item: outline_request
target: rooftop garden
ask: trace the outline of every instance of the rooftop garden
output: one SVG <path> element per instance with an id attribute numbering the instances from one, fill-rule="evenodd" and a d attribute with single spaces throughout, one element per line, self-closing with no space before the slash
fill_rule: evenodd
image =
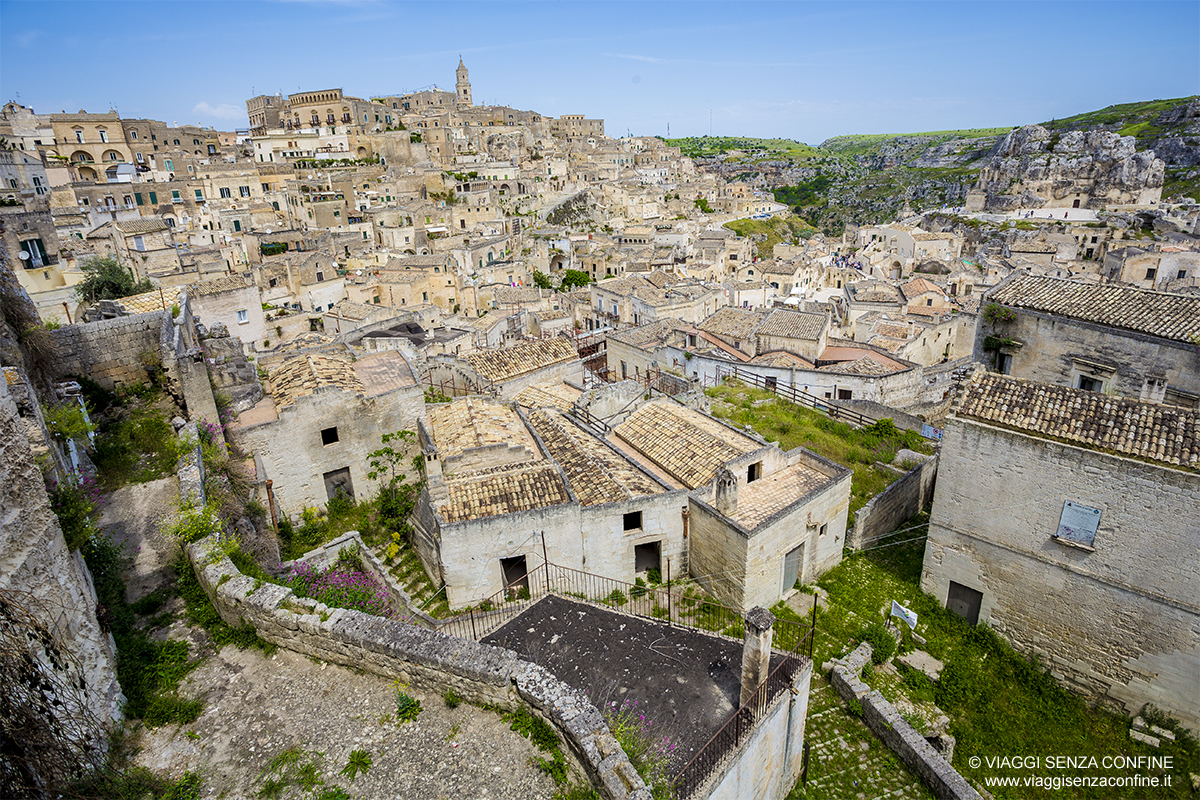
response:
<path id="1" fill-rule="evenodd" d="M 769 441 L 777 442 L 784 451 L 802 446 L 853 470 L 849 524 L 853 524 L 856 511 L 899 477 L 893 470 L 878 467 L 876 463 L 889 464 L 901 448 L 931 454 L 933 450 L 918 433 L 897 429 L 890 419 L 865 428 L 855 428 L 850 424 L 833 420 L 816 411 L 782 400 L 772 393 L 734 381 L 706 391 L 713 400 L 713 415 L 737 426 L 748 427 Z"/>

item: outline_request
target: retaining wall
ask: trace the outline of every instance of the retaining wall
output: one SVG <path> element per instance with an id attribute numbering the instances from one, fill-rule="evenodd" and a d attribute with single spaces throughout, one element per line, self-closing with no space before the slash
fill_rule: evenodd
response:
<path id="1" fill-rule="evenodd" d="M 843 659 L 833 659 L 830 663 L 831 683 L 845 702 L 857 701 L 861 704 L 863 720 L 873 733 L 898 755 L 907 766 L 914 771 L 940 800 L 982 800 L 980 795 L 899 713 L 877 690 L 872 690 L 861 680 L 860 673 L 864 664 L 870 660 L 872 649 L 870 643 L 864 643 Z"/>
<path id="2" fill-rule="evenodd" d="M 525 703 L 560 730 L 567 745 L 564 753 L 582 770 L 603 797 L 613 800 L 651 800 L 651 795 L 609 729 L 602 715 L 581 692 L 572 689 L 540 666 L 521 660 L 510 650 L 450 636 L 352 610 L 329 608 L 309 598 L 296 598 L 289 588 L 261 583 L 241 574 L 227 557 L 219 555 L 218 540 L 212 536 L 186 547 L 200 582 L 222 619 L 233 625 L 249 622 L 262 638 L 281 647 L 337 664 L 368 670 L 385 677 L 400 680 L 422 690 L 438 692 L 453 689 L 471 701 L 489 703 L 513 710 Z"/>
<path id="3" fill-rule="evenodd" d="M 853 529 L 847 535 L 846 546 L 853 551 L 865 549 L 897 529 L 900 524 L 931 503 L 934 485 L 936 479 L 939 458 L 936 454 L 910 470 L 857 511 Z"/>
<path id="4" fill-rule="evenodd" d="M 169 312 L 159 311 L 149 313 L 115 318 L 96 322 L 66 326 L 54 331 L 62 373 L 87 376 L 109 391 L 119 386 L 150 382 L 146 364 L 161 363 L 160 343 L 163 337 L 164 327 L 170 325 Z"/>

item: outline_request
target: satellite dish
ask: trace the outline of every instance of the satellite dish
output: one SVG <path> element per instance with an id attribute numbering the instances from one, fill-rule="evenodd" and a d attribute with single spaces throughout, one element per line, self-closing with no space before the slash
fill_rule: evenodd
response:
<path id="1" fill-rule="evenodd" d="M 356 275 L 361 276 L 363 273 L 361 269 L 357 270 L 355 272 Z"/>
<path id="2" fill-rule="evenodd" d="M 28 260 L 30 257 L 30 253 L 26 251 L 22 250 L 19 254 L 19 258 L 22 260 Z"/>

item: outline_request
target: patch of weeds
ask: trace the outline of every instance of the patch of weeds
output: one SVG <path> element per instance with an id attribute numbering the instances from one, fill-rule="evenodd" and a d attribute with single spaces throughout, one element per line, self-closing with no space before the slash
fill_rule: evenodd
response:
<path id="1" fill-rule="evenodd" d="M 325 783 L 322 766 L 325 756 L 323 751 L 309 751 L 298 745 L 294 745 L 278 752 L 258 776 L 259 788 L 257 796 L 261 798 L 280 798 L 293 796 L 290 790 L 295 787 L 304 792 L 311 792 L 313 797 L 350 798 L 342 787 L 332 786 L 319 790 Z"/>
<path id="2" fill-rule="evenodd" d="M 637 701 L 625 700 L 620 707 L 605 708 L 604 714 L 610 730 L 656 800 L 662 800 L 673 797 L 673 790 L 667 770 L 670 757 L 676 747 L 668 735 L 660 735 L 653 730 L 653 721 L 647 718 Z"/>
<path id="3" fill-rule="evenodd" d="M 863 709 L 861 703 L 858 699 L 851 699 L 847 704 L 848 710 L 853 716 L 861 718 L 863 714 Z"/>
<path id="4" fill-rule="evenodd" d="M 451 709 L 454 709 L 464 702 L 464 698 L 453 689 L 449 689 L 441 694 L 446 706 Z"/>
<path id="5" fill-rule="evenodd" d="M 405 692 L 406 686 L 396 685 L 396 695 L 397 709 L 396 718 L 398 724 L 404 724 L 415 720 L 422 710 L 422 705 L 420 701 Z"/>
<path id="6" fill-rule="evenodd" d="M 634 599 L 640 598 L 646 595 L 648 590 L 644 579 L 640 577 L 635 579 L 635 585 L 630 590 L 630 597 Z"/>
<path id="7" fill-rule="evenodd" d="M 861 630 L 858 638 L 863 641 L 869 642 L 872 646 L 871 660 L 876 664 L 882 664 L 891 660 L 896 651 L 897 645 L 892 635 L 881 622 L 873 622 Z"/>
<path id="8" fill-rule="evenodd" d="M 368 750 L 358 749 L 351 752 L 346 764 L 339 773 L 347 778 L 350 782 L 354 781 L 359 772 L 365 773 L 369 771 L 372 766 L 372 758 Z"/>
<path id="9" fill-rule="evenodd" d="M 92 573 L 97 595 L 101 625 L 111 632 L 117 647 L 117 677 L 127 700 L 125 716 L 142 719 L 151 727 L 171 723 L 188 723 L 194 721 L 203 710 L 203 701 L 179 697 L 178 688 L 183 677 L 201 662 L 188 660 L 189 645 L 184 640 L 154 641 L 136 623 L 137 611 L 125 602 L 125 585 L 120 573 L 125 558 L 119 547 L 106 536 L 96 536 L 80 549 Z M 165 598 L 155 597 L 139 601 L 139 608 L 156 608 Z"/>
<path id="10" fill-rule="evenodd" d="M 619 589 L 614 589 L 611 593 L 604 598 L 604 602 L 614 605 L 624 605 L 627 601 L 625 594 Z"/>
<path id="11" fill-rule="evenodd" d="M 102 422 L 95 438 L 93 460 L 97 468 L 97 473 L 106 489 L 114 490 L 128 483 L 140 483 L 158 479 L 172 474 L 182 449 L 165 412 L 148 405 L 123 409 L 115 418 Z M 139 398 L 139 403 L 145 403 L 145 398 Z"/>
<path id="12" fill-rule="evenodd" d="M 454 723 L 451 727 L 445 739 L 447 742 L 452 741 L 456 738 L 461 728 L 461 723 Z"/>
<path id="13" fill-rule="evenodd" d="M 189 561 L 182 554 L 175 562 L 174 567 L 177 577 L 180 594 L 184 601 L 188 620 L 208 632 L 218 649 L 228 644 L 235 644 L 240 650 L 252 647 L 259 649 L 266 655 L 272 655 L 276 651 L 276 646 L 259 637 L 256 630 L 247 622 L 234 627 L 223 621 L 201 586 Z"/>

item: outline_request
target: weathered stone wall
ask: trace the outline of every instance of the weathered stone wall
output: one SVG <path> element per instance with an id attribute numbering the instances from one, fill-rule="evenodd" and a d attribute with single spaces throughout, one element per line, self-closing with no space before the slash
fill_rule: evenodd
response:
<path id="1" fill-rule="evenodd" d="M 847 533 L 846 546 L 852 550 L 861 550 L 869 547 L 896 529 L 899 524 L 923 509 L 931 502 L 938 469 L 938 455 L 933 455 L 909 470 L 900 478 L 858 510 L 853 528 Z"/>
<path id="2" fill-rule="evenodd" d="M 329 608 L 311 599 L 296 598 L 290 589 L 268 583 L 255 588 L 255 580 L 241 574 L 226 556 L 212 561 L 207 554 L 217 546 L 210 537 L 188 547 L 187 551 L 201 584 L 224 621 L 231 624 L 250 623 L 268 642 L 312 657 L 398 679 L 423 691 L 441 692 L 452 688 L 470 701 L 495 704 L 512 710 L 526 704 L 556 727 L 568 745 L 564 750 L 605 798 L 613 800 L 648 800 L 652 797 L 610 731 L 602 715 L 582 693 L 566 685 L 543 668 L 525 661 L 506 649 L 457 638 L 352 610 Z"/>
<path id="3" fill-rule="evenodd" d="M 806 660 L 803 667 L 798 671 L 792 682 L 793 691 L 784 691 L 757 721 L 757 727 L 742 746 L 736 759 L 727 761 L 698 796 L 714 800 L 774 800 L 787 797 L 794 787 L 803 765 L 803 746 L 812 670 L 812 663 Z"/>
<path id="4" fill-rule="evenodd" d="M 974 359 L 989 362 L 994 353 L 983 349 L 984 341 L 988 336 L 1010 337 L 1024 343 L 1019 349 L 1006 348 L 1004 352 L 1012 354 L 1010 375 L 1047 384 L 1077 388 L 1079 374 L 1091 376 L 1092 372 L 1081 372 L 1075 358 L 1082 358 L 1106 367 L 1108 371 L 1098 375 L 1103 379 L 1104 391 L 1138 399 L 1155 399 L 1144 395 L 1147 377 L 1165 377 L 1169 388 L 1200 395 L 1200 348 L 1190 344 L 1022 309 L 1014 309 L 1018 317 L 1013 322 L 996 324 L 980 319 L 975 345 Z"/>
<path id="5" fill-rule="evenodd" d="M 860 673 L 863 666 L 871 657 L 872 649 L 870 643 L 863 643 L 844 659 L 835 659 L 825 667 L 830 667 L 832 685 L 845 702 L 857 701 L 861 705 L 863 722 L 913 770 L 940 800 L 981 800 L 980 795 L 900 714 L 877 690 L 872 690 L 861 680 Z"/>
<path id="6" fill-rule="evenodd" d="M 580 569 L 632 584 L 637 576 L 635 569 L 635 546 L 659 541 L 660 569 L 665 580 L 669 559 L 676 577 L 683 572 L 686 545 L 683 536 L 682 509 L 689 505 L 686 491 L 677 490 L 613 503 L 581 507 L 580 535 L 582 555 Z M 641 511 L 641 526 L 627 531 L 624 527 L 624 514 Z"/>
<path id="7" fill-rule="evenodd" d="M 83 324 L 69 325 L 53 332 L 59 351 L 62 374 L 87 376 L 108 390 L 137 383 L 149 383 L 148 363 L 161 363 L 160 343 L 164 337 L 164 326 L 170 325 L 170 312 L 160 311 Z"/>
<path id="8" fill-rule="evenodd" d="M 231 433 L 241 447 L 261 458 L 266 473 L 259 478 L 273 479 L 276 501 L 281 512 L 295 516 L 307 507 L 323 507 L 328 500 L 323 474 L 346 468 L 350 471 L 351 487 L 356 498 L 370 497 L 377 487 L 367 476 L 370 466 L 366 455 L 380 448 L 382 435 L 400 430 L 415 430 L 417 419 L 424 409 L 422 386 L 412 385 L 373 397 L 365 398 L 335 386 L 322 386 L 281 410 L 275 420 L 233 428 Z M 322 430 L 337 427 L 338 442 L 323 445 Z M 416 455 L 415 444 L 407 456 Z M 417 477 L 408 469 L 410 479 Z"/>
<path id="9" fill-rule="evenodd" d="M 992 625 L 1022 651 L 1040 653 L 1056 677 L 1088 696 L 1122 704 L 1132 714 L 1149 701 L 1200 730 L 1200 711 L 1196 704 L 1196 675 L 1200 674 L 1200 561 L 1195 557 L 1200 544 L 1200 475 L 1102 453 L 960 419 L 949 420 L 940 457 L 943 467 L 933 508 L 921 587 L 945 604 L 951 581 L 983 593 L 979 619 Z M 1066 545 L 1054 539 L 1065 500 L 1102 510 L 1093 550 Z"/>
<path id="10" fill-rule="evenodd" d="M 0 592 L 17 604 L 27 607 L 54 635 L 57 645 L 71 658 L 64 671 L 69 683 L 79 687 L 85 716 L 80 722 L 86 727 L 94 723 L 95 741 L 104 742 L 107 726 L 119 720 L 125 699 L 117 682 L 115 645 L 112 636 L 102 630 L 96 616 L 97 600 L 90 572 L 79 553 L 68 549 L 31 450 L 22 419 L 4 381 L 0 379 Z"/>
<path id="11" fill-rule="evenodd" d="M 693 497 L 690 507 L 689 574 L 697 580 L 721 603 L 733 608 L 746 608 L 746 576 L 745 569 L 748 547 L 748 538 L 728 525 L 724 517 L 706 503 L 696 502 Z"/>

